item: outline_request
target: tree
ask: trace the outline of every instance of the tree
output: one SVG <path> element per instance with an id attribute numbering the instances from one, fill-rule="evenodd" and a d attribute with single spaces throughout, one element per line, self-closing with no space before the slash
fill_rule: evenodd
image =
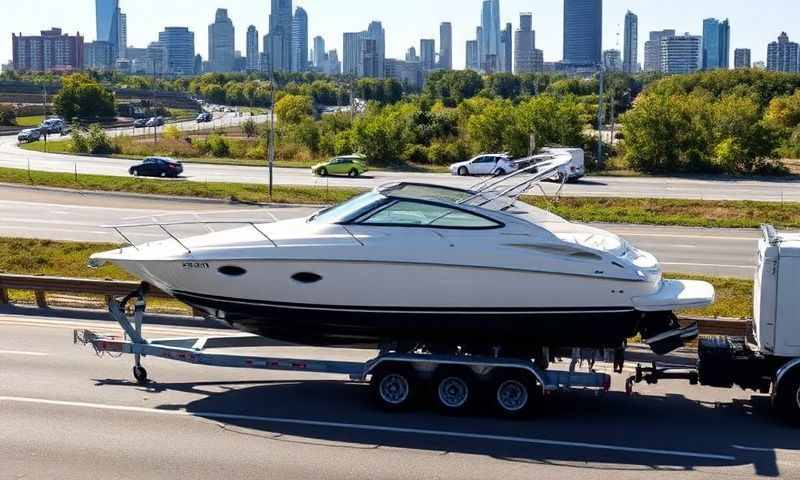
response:
<path id="1" fill-rule="evenodd" d="M 84 74 L 73 74 L 63 78 L 61 90 L 54 99 L 54 104 L 56 112 L 68 121 L 75 118 L 92 119 L 114 117 L 116 113 L 114 97 L 111 92 L 102 86 L 95 80 Z"/>
<path id="2" fill-rule="evenodd" d="M 313 113 L 313 102 L 311 97 L 289 94 L 282 97 L 275 105 L 275 113 L 281 121 L 292 124 L 296 124 L 306 119 L 310 118 Z"/>
<path id="3" fill-rule="evenodd" d="M 16 125 L 16 114 L 15 110 L 11 107 L 6 105 L 0 105 L 0 126 L 12 126 Z"/>
<path id="4" fill-rule="evenodd" d="M 242 130 L 246 137 L 250 138 L 255 137 L 258 133 L 258 129 L 257 125 L 253 119 L 249 119 L 242 123 Z"/>
<path id="5" fill-rule="evenodd" d="M 489 77 L 489 87 L 493 95 L 506 99 L 515 99 L 521 94 L 521 78 L 510 73 L 498 73 Z"/>
<path id="6" fill-rule="evenodd" d="M 386 107 L 383 109 L 366 115 L 356 120 L 352 128 L 351 137 L 355 149 L 366 156 L 368 163 L 379 165 L 385 165 L 399 162 L 402 158 L 408 142 L 405 130 L 405 122 L 401 111 L 395 107 Z"/>
<path id="7" fill-rule="evenodd" d="M 468 99 L 475 97 L 484 87 L 484 82 L 480 75 L 476 72 L 469 70 L 462 71 L 439 71 L 432 73 L 428 79 L 423 92 L 425 95 L 433 99 L 441 99 L 448 107 L 453 107 Z"/>
<path id="8" fill-rule="evenodd" d="M 225 104 L 226 100 L 226 91 L 224 87 L 217 84 L 203 85 L 200 90 L 200 95 L 210 102 L 217 104 Z"/>

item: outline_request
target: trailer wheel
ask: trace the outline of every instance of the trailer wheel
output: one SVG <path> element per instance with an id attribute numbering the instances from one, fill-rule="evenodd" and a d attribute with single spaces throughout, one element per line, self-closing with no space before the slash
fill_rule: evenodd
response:
<path id="1" fill-rule="evenodd" d="M 396 363 L 381 365 L 374 371 L 370 382 L 374 398 L 380 407 L 388 411 L 400 411 L 408 409 L 414 402 L 418 387 L 418 381 L 414 370 L 408 365 Z"/>
<path id="2" fill-rule="evenodd" d="M 476 384 L 473 373 L 467 369 L 459 368 L 452 368 L 444 367 L 435 375 L 433 384 L 434 402 L 438 409 L 443 413 L 449 415 L 459 415 L 468 412 L 471 408 L 477 393 Z"/>
<path id="3" fill-rule="evenodd" d="M 514 418 L 523 417 L 530 413 L 532 409 L 542 399 L 542 389 L 532 377 L 528 374 L 511 370 L 504 370 L 496 373 L 492 386 L 493 402 L 496 412 L 502 416 Z"/>
<path id="4" fill-rule="evenodd" d="M 800 426 L 800 371 L 791 373 L 784 378 L 779 386 L 776 399 L 776 405 L 779 412 L 785 420 L 795 425 Z"/>
<path id="5" fill-rule="evenodd" d="M 140 366 L 134 366 L 133 369 L 133 375 L 134 377 L 140 385 L 146 385 L 149 381 L 148 374 L 145 368 Z"/>

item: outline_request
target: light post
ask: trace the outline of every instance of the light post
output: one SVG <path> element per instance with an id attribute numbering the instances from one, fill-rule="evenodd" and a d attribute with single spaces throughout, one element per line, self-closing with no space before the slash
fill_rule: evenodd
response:
<path id="1" fill-rule="evenodd" d="M 605 69 L 603 64 L 601 62 L 599 72 L 599 91 L 598 114 L 598 135 L 597 158 L 597 170 L 603 170 L 605 166 L 603 158 L 603 138 L 602 134 L 603 132 L 604 108 L 604 79 Z"/>
<path id="2" fill-rule="evenodd" d="M 269 142 L 268 149 L 268 185 L 269 197 L 272 201 L 273 191 L 273 172 L 275 153 L 275 133 L 274 110 L 275 106 L 274 97 L 275 85 L 273 63 L 270 59 L 269 72 L 270 70 L 270 122 L 268 142 Z"/>

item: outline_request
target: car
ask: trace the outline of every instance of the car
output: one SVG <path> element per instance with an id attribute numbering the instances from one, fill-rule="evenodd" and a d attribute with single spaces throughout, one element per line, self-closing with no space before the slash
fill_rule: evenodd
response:
<path id="1" fill-rule="evenodd" d="M 213 116 L 211 113 L 207 112 L 203 112 L 197 116 L 196 121 L 198 123 L 207 123 L 212 121 L 213 120 Z"/>
<path id="2" fill-rule="evenodd" d="M 54 118 L 52 119 L 48 119 L 43 122 L 42 123 L 39 128 L 42 133 L 49 134 L 53 134 L 57 133 L 61 134 L 66 128 L 66 124 L 62 119 L 58 118 Z"/>
<path id="3" fill-rule="evenodd" d="M 451 174 L 459 176 L 488 175 L 505 175 L 513 172 L 517 170 L 517 166 L 508 154 L 481 154 L 467 161 L 453 164 L 449 168 Z"/>
<path id="4" fill-rule="evenodd" d="M 146 127 L 150 128 L 151 127 L 157 127 L 162 126 L 164 125 L 164 121 L 163 117 L 157 116 L 158 117 L 153 117 L 149 119 L 146 123 Z"/>
<path id="5" fill-rule="evenodd" d="M 21 131 L 18 135 L 18 141 L 21 143 L 29 143 L 38 141 L 42 135 L 41 131 L 38 129 L 26 129 Z"/>
<path id="6" fill-rule="evenodd" d="M 144 118 L 142 118 L 134 120 L 133 125 L 134 128 L 143 128 L 147 127 L 148 119 Z"/>
<path id="7" fill-rule="evenodd" d="M 348 156 L 342 156 L 334 158 L 316 165 L 312 167 L 312 173 L 316 175 L 324 177 L 330 175 L 347 175 L 351 177 L 357 177 L 364 174 L 368 171 L 364 157 L 359 155 L 352 155 Z"/>
<path id="8" fill-rule="evenodd" d="M 182 163 L 173 159 L 164 157 L 148 157 L 141 163 L 130 167 L 129 171 L 130 175 L 135 176 L 166 177 L 176 178 L 183 173 L 183 167 Z"/>

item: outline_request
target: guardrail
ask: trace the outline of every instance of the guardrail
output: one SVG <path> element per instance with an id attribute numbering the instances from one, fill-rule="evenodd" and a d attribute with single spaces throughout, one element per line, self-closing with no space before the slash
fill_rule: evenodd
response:
<path id="1" fill-rule="evenodd" d="M 108 301 L 113 297 L 124 296 L 135 290 L 139 286 L 139 282 L 116 281 L 93 279 L 81 279 L 57 277 L 0 274 L 0 305 L 6 305 L 10 303 L 8 290 L 34 291 L 37 307 L 42 308 L 48 308 L 46 293 L 86 294 L 104 296 Z M 751 322 L 746 320 L 697 318 L 683 317 L 680 322 L 685 325 L 698 322 L 701 335 L 745 336 L 751 329 Z M 153 287 L 148 294 L 151 298 L 171 298 L 167 294 Z"/>

